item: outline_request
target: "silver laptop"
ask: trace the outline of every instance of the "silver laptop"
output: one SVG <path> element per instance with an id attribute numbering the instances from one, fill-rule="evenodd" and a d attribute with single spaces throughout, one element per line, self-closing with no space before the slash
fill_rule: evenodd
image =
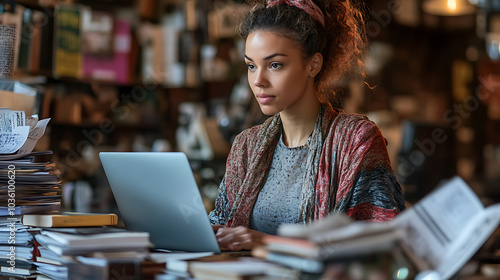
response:
<path id="1" fill-rule="evenodd" d="M 156 248 L 180 251 L 221 253 L 213 231 L 197 185 L 187 158 L 184 153 L 153 153 L 125 152 L 100 152 L 100 158 L 126 228 L 132 231 L 145 231 L 150 233 L 150 239 Z"/>

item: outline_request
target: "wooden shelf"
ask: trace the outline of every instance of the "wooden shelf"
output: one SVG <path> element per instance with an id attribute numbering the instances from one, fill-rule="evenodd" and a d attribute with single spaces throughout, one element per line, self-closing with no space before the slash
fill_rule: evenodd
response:
<path id="1" fill-rule="evenodd" d="M 46 5 L 40 5 L 40 0 L 18 0 L 17 3 L 26 7 L 34 9 L 41 10 L 54 9 L 56 4 L 77 4 L 90 5 L 94 8 L 101 9 L 114 9 L 118 6 L 125 7 L 132 7 L 135 1 L 131 0 L 124 0 L 120 1 L 116 0 L 98 0 L 100 1 L 94 0 L 59 0 L 45 1 Z"/>
<path id="2" fill-rule="evenodd" d="M 119 124 L 113 123 L 113 124 L 117 129 L 121 129 L 144 130 L 158 130 L 162 128 L 160 123 L 156 124 L 127 124 L 123 123 Z M 100 128 L 100 123 L 84 122 L 80 123 L 76 124 L 76 123 L 53 122 L 52 122 L 49 122 L 49 126 L 58 127 L 66 127 L 83 128 L 81 129 L 90 128 Z"/>

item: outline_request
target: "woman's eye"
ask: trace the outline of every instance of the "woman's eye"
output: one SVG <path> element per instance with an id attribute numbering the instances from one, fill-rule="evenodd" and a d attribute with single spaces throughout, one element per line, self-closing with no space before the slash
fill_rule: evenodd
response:
<path id="1" fill-rule="evenodd" d="M 249 70 L 254 70 L 255 68 L 255 66 L 251 64 L 247 64 L 248 71 Z"/>
<path id="2" fill-rule="evenodd" d="M 270 64 L 270 68 L 274 69 L 278 69 L 281 68 L 282 64 L 281 63 L 277 63 L 275 62 Z"/>

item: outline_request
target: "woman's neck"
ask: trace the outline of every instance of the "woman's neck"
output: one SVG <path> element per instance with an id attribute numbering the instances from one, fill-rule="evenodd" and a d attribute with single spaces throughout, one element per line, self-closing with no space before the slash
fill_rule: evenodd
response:
<path id="1" fill-rule="evenodd" d="M 307 141 L 309 137 L 312 133 L 314 129 L 317 118 L 322 104 L 318 101 L 311 104 L 308 104 L 307 109 L 302 110 L 299 112 L 295 113 L 287 111 L 281 111 L 280 116 L 282 121 L 283 129 L 283 140 L 285 145 L 289 147 L 298 147 L 304 145 Z"/>

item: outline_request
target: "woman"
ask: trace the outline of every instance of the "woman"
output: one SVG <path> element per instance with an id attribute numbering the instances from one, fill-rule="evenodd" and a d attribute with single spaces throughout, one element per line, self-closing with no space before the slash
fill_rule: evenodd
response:
<path id="1" fill-rule="evenodd" d="M 238 250 L 251 249 L 261 243 L 261 238 L 267 234 L 275 234 L 278 226 L 283 223 L 303 223 L 322 218 L 332 212 L 343 212 L 354 219 L 370 221 L 388 221 L 405 208 L 402 191 L 391 167 L 384 138 L 376 125 L 362 115 L 349 115 L 334 107 L 335 93 L 331 91 L 328 82 L 341 79 L 353 65 L 363 66 L 360 59 L 365 42 L 363 33 L 361 13 L 352 6 L 349 0 L 278 0 L 255 5 L 239 26 L 240 35 L 246 40 L 245 61 L 248 67 L 248 81 L 263 113 L 271 117 L 262 124 L 246 130 L 236 137 L 227 161 L 225 177 L 221 184 L 215 210 L 209 214 L 221 249 Z"/>

